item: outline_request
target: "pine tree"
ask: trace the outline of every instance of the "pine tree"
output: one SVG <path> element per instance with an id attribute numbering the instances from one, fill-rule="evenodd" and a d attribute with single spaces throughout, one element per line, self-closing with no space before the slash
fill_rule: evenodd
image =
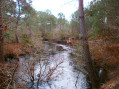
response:
<path id="1" fill-rule="evenodd" d="M 98 87 L 97 84 L 98 84 L 97 77 L 95 73 L 94 68 L 92 64 L 91 55 L 90 56 L 89 46 L 87 40 L 87 36 L 85 28 L 84 14 L 83 7 L 83 0 L 79 0 L 79 11 L 80 25 L 80 30 L 82 43 L 84 56 L 86 64 L 86 67 L 88 72 L 89 78 L 91 82 L 92 86 L 92 88 L 97 88 Z"/>

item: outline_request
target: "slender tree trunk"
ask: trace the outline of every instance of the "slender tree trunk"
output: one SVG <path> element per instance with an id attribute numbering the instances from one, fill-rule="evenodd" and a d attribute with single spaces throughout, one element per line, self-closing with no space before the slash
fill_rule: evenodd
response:
<path id="1" fill-rule="evenodd" d="M 79 11 L 80 25 L 80 30 L 82 43 L 84 56 L 85 60 L 88 73 L 90 81 L 91 81 L 92 87 L 93 88 L 97 88 L 98 86 L 97 85 L 98 83 L 96 73 L 95 73 L 91 58 L 90 51 L 89 52 L 89 47 L 87 39 L 87 36 L 85 28 L 84 14 L 83 7 L 83 0 L 79 0 Z"/>
<path id="2" fill-rule="evenodd" d="M 4 46 L 3 39 L 3 29 L 2 16 L 2 9 L 1 11 L 2 7 L 2 0 L 0 0 L 0 63 L 3 63 L 4 61 L 4 57 L 3 44 Z"/>
<path id="3" fill-rule="evenodd" d="M 16 43 L 19 43 L 19 39 L 17 33 L 17 31 L 19 18 L 18 16 L 15 29 L 15 33 Z"/>
<path id="4" fill-rule="evenodd" d="M 15 33 L 16 43 L 19 43 L 19 39 L 17 33 L 18 35 L 17 31 L 18 25 L 20 18 L 20 4 L 19 0 L 17 0 L 18 4 L 19 11 L 16 23 Z"/>
<path id="5" fill-rule="evenodd" d="M 18 17 L 17 20 L 15 29 L 15 33 L 16 43 L 19 43 L 18 35 L 17 34 L 18 22 Z"/>

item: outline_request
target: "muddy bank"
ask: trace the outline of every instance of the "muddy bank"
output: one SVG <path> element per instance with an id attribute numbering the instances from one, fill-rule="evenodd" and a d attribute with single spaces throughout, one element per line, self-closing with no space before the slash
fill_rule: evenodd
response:
<path id="1" fill-rule="evenodd" d="M 63 44 L 67 44 L 66 41 L 67 40 L 55 40 L 43 39 L 43 41 L 46 41 L 54 43 Z"/>
<path id="2" fill-rule="evenodd" d="M 4 48 L 5 48 L 4 52 L 5 60 L 9 59 L 7 58 L 12 59 L 18 59 L 20 57 L 24 57 L 26 55 L 33 55 L 38 53 L 42 50 L 42 46 L 37 48 L 31 45 L 22 43 L 8 43 L 10 44 L 5 44 Z M 39 45 L 40 45 L 40 44 L 39 43 Z"/>

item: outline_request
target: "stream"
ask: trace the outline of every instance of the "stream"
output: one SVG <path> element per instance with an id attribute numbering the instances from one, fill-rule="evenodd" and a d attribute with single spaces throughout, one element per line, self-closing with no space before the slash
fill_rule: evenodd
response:
<path id="1" fill-rule="evenodd" d="M 87 89 L 87 87 L 86 78 L 82 72 L 78 72 L 74 69 L 72 59 L 73 61 L 73 56 L 72 58 L 70 54 L 73 52 L 76 52 L 70 47 L 65 45 L 53 43 L 47 42 L 46 41 L 42 43 L 44 43 L 44 50 L 50 54 L 44 54 L 41 58 L 42 61 L 43 59 L 43 62 L 37 63 L 35 66 L 35 73 L 34 71 L 36 79 L 38 78 L 38 76 L 39 72 L 43 72 L 43 74 L 41 74 L 43 78 L 42 80 L 46 80 L 47 78 L 43 76 L 47 76 L 45 75 L 49 73 L 51 67 L 53 69 L 54 67 L 55 71 L 53 71 L 53 75 L 50 82 L 46 83 L 47 82 L 43 82 L 41 85 L 40 82 L 37 88 L 36 87 L 36 86 L 33 88 L 28 88 L 30 89 Z M 43 66 L 44 60 L 49 60 L 47 61 L 49 65 L 47 66 L 50 67 L 50 68 L 45 67 L 46 66 L 42 67 L 41 68 L 42 64 Z M 55 68 L 58 64 L 58 67 L 55 69 Z M 44 70 L 45 70 L 47 71 L 42 71 Z M 35 84 L 37 82 L 36 80 Z M 42 70 L 40 69 L 42 68 Z"/>

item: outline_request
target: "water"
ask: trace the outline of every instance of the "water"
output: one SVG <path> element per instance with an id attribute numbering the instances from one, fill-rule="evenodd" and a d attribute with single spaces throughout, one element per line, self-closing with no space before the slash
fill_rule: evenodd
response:
<path id="1" fill-rule="evenodd" d="M 39 85 L 38 89 L 87 89 L 86 79 L 84 75 L 82 74 L 84 73 L 79 72 L 79 73 L 75 71 L 72 65 L 73 65 L 71 60 L 73 60 L 70 57 L 70 53 L 75 51 L 71 48 L 67 46 L 53 43 L 45 42 L 44 45 L 45 43 L 45 48 L 43 49 L 47 50 L 47 53 L 49 50 L 50 54 L 48 55 L 47 56 L 47 57 L 50 63 L 50 67 L 52 67 L 61 62 L 62 62 L 54 72 L 54 76 L 57 75 L 58 75 L 55 80 L 52 80 L 48 83 L 43 83 Z M 38 75 L 40 68 L 39 69 L 39 65 L 40 64 L 36 65 L 36 69 L 35 74 Z M 78 81 L 77 79 L 78 76 Z M 77 80 L 77 84 L 76 82 Z"/>
<path id="2" fill-rule="evenodd" d="M 18 79 L 20 83 L 22 82 L 23 84 L 22 77 L 23 79 L 23 80 L 27 81 L 27 82 L 24 89 L 87 89 L 87 87 L 86 78 L 82 72 L 79 72 L 74 69 L 73 65 L 74 65 L 72 61 L 74 58 L 74 56 L 71 56 L 71 53 L 75 53 L 75 50 L 68 46 L 54 43 L 46 42 L 44 42 L 44 49 L 45 51 L 43 55 L 41 56 L 40 61 L 41 62 L 36 62 L 34 68 L 35 66 L 34 77 L 34 85 L 32 85 L 31 81 L 30 83 L 31 77 L 28 77 L 32 75 L 31 71 L 28 71 L 32 64 L 28 64 L 29 60 L 31 61 L 35 58 L 27 56 L 22 58 L 20 58 L 20 65 L 21 65 L 19 69 L 19 73 L 18 73 L 21 79 Z M 49 77 L 47 77 L 53 70 L 52 76 L 50 76 L 50 78 L 48 82 L 47 81 Z M 40 81 L 38 84 L 38 80 L 40 76 Z"/>

